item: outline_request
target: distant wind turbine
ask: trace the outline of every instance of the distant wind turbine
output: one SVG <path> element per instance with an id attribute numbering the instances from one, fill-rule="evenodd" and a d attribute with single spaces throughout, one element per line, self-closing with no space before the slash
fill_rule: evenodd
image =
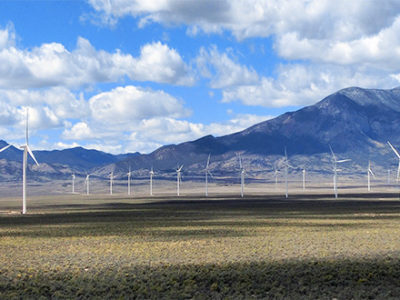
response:
<path id="1" fill-rule="evenodd" d="M 75 193 L 75 174 L 72 174 L 72 193 Z"/>
<path id="2" fill-rule="evenodd" d="M 110 195 L 114 194 L 113 193 L 113 183 L 115 176 L 114 178 L 114 174 L 112 171 L 109 176 L 110 180 Z"/>
<path id="3" fill-rule="evenodd" d="M 206 166 L 205 170 L 204 168 L 205 174 L 205 196 L 208 197 L 208 176 L 209 174 L 212 178 L 212 175 L 209 168 L 210 158 L 210 154 L 209 154 Z"/>
<path id="4" fill-rule="evenodd" d="M 368 187 L 368 191 L 372 190 L 371 189 L 370 184 L 370 175 L 372 175 L 375 179 L 375 176 L 371 168 L 371 163 L 369 160 L 367 174 Z"/>
<path id="5" fill-rule="evenodd" d="M 337 169 L 337 164 L 340 163 L 351 161 L 351 159 L 349 159 L 337 160 L 337 159 L 330 145 L 329 144 L 330 151 L 331 151 L 333 168 L 334 173 L 333 180 L 333 187 L 336 200 L 338 198 L 337 183 L 337 172 L 341 170 Z"/>
<path id="6" fill-rule="evenodd" d="M 87 174 L 86 177 L 85 181 L 86 187 L 86 194 L 89 195 L 90 193 L 90 174 Z"/>
<path id="7" fill-rule="evenodd" d="M 241 196 L 243 199 L 244 195 L 244 179 L 245 171 L 242 164 L 242 161 L 240 153 L 239 154 L 239 165 L 240 169 L 241 185 Z"/>
<path id="8" fill-rule="evenodd" d="M 153 196 L 153 177 L 154 173 L 153 168 L 152 166 L 151 169 L 149 173 L 150 177 L 150 196 Z"/>
<path id="9" fill-rule="evenodd" d="M 127 177 L 128 191 L 128 195 L 131 195 L 131 167 L 129 167 L 129 172 L 127 173 Z"/>
<path id="10" fill-rule="evenodd" d="M 26 144 L 20 147 L 20 148 L 24 150 L 23 153 L 23 203 L 22 214 L 26 214 L 27 210 L 26 205 L 26 173 L 27 165 L 28 153 L 32 158 L 37 165 L 39 166 L 39 164 L 29 146 L 28 130 L 29 110 L 27 107 L 26 114 Z"/>
<path id="11" fill-rule="evenodd" d="M 399 153 L 389 141 L 387 142 L 392 149 L 396 156 L 398 157 L 399 161 L 397 175 L 397 181 L 399 181 L 400 175 L 400 155 Z"/>
<path id="12" fill-rule="evenodd" d="M 285 197 L 288 198 L 288 171 L 289 167 L 293 168 L 289 163 L 286 147 L 285 146 L 284 152 L 285 154 L 283 164 L 284 162 L 285 172 L 285 189 L 286 189 L 285 193 Z"/>
<path id="13" fill-rule="evenodd" d="M 181 171 L 183 167 L 183 166 L 182 164 L 179 168 L 178 167 L 176 171 L 177 175 L 177 196 L 180 196 L 180 189 L 181 175 Z"/>

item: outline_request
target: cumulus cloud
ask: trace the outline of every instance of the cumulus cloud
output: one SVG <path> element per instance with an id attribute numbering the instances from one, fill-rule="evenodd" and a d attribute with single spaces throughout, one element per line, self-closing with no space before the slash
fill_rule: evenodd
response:
<path id="1" fill-rule="evenodd" d="M 93 120 L 113 126 L 111 124 L 126 124 L 127 128 L 135 126 L 141 119 L 154 118 L 162 116 L 166 116 L 175 118 L 188 116 L 191 112 L 185 108 L 182 102 L 163 91 L 156 91 L 133 86 L 127 86 L 125 87 L 118 87 L 108 92 L 104 92 L 94 96 L 89 100 L 89 104 Z"/>
<path id="2" fill-rule="evenodd" d="M 157 42 L 145 45 L 141 49 L 141 55 L 136 58 L 129 54 L 124 54 L 117 50 L 113 53 L 95 49 L 87 39 L 78 38 L 77 45 L 73 51 L 68 51 L 61 43 L 47 43 L 29 50 L 19 49 L 12 42 L 13 31 L 9 28 L 0 31 L 0 88 L 10 89 L 47 87 L 62 86 L 75 88 L 101 82 L 115 82 L 126 76 L 132 80 L 141 81 L 149 81 L 181 85 L 190 85 L 194 83 L 194 79 L 189 68 L 175 49 L 171 49 L 167 45 Z"/>
<path id="3" fill-rule="evenodd" d="M 232 86 L 247 84 L 254 84 L 259 80 L 257 72 L 253 69 L 240 64 L 232 54 L 226 52 L 222 53 L 218 50 L 216 46 L 212 46 L 208 51 L 204 48 L 201 48 L 198 56 L 196 60 L 197 64 L 202 76 L 211 79 L 211 88 L 224 88 Z"/>
<path id="4" fill-rule="evenodd" d="M 265 37 L 290 32 L 297 32 L 300 37 L 321 39 L 330 35 L 333 39 L 351 40 L 364 35 L 376 34 L 382 29 L 388 27 L 394 20 L 400 7 L 400 3 L 395 0 L 390 0 L 383 3 L 373 1 L 355 0 L 351 1 L 343 0 L 332 1 L 326 0 L 253 0 L 248 1 L 236 0 L 205 1 L 189 0 L 184 1 L 168 0 L 147 1 L 109 0 L 88 0 L 95 10 L 103 16 L 105 21 L 115 21 L 126 16 L 131 16 L 139 18 L 139 24 L 143 26 L 151 21 L 164 24 L 184 24 L 190 27 L 191 33 L 201 30 L 208 33 L 220 33 L 224 31 L 229 31 L 239 39 L 251 37 Z"/>

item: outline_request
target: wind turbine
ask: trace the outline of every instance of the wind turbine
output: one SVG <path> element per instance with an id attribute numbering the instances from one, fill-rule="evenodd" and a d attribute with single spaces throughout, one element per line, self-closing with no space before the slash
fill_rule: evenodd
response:
<path id="1" fill-rule="evenodd" d="M 245 197 L 244 196 L 244 179 L 245 171 L 243 167 L 240 152 L 239 155 L 239 165 L 240 169 L 241 183 L 241 198 Z"/>
<path id="2" fill-rule="evenodd" d="M 74 195 L 75 191 L 75 175 L 73 172 L 72 177 L 72 192 Z"/>
<path id="3" fill-rule="evenodd" d="M 212 178 L 212 175 L 209 169 L 210 158 L 210 154 L 209 154 L 206 166 L 205 170 L 204 168 L 205 174 L 205 196 L 208 197 L 208 176 L 209 174 Z"/>
<path id="4" fill-rule="evenodd" d="M 278 176 L 279 171 L 278 170 L 276 164 L 274 165 L 274 169 L 275 185 L 275 190 L 277 190 Z"/>
<path id="5" fill-rule="evenodd" d="M 129 172 L 127 173 L 128 179 L 127 177 L 128 189 L 128 195 L 131 195 L 131 167 L 129 167 Z"/>
<path id="6" fill-rule="evenodd" d="M 283 164 L 284 162 L 285 172 L 285 189 L 286 189 L 285 193 L 285 197 L 288 198 L 288 168 L 292 166 L 289 165 L 289 160 L 288 160 L 286 147 L 285 146 L 284 152 L 285 154 Z"/>
<path id="7" fill-rule="evenodd" d="M 333 181 L 333 185 L 335 197 L 336 199 L 338 198 L 337 183 L 337 172 L 341 170 L 337 169 L 337 164 L 340 163 L 351 161 L 351 159 L 349 159 L 337 160 L 337 159 L 330 145 L 329 144 L 330 152 L 331 150 L 333 168 L 334 174 Z"/>
<path id="8" fill-rule="evenodd" d="M 7 149 L 12 145 L 10 144 L 6 146 L 1 149 L 0 148 L 0 152 L 1 152 Z"/>
<path id="9" fill-rule="evenodd" d="M 23 203 L 22 214 L 26 214 L 26 173 L 27 165 L 28 153 L 32 158 L 37 165 L 39 166 L 39 164 L 29 146 L 28 131 L 29 110 L 27 107 L 26 114 L 26 144 L 22 146 L 19 147 L 24 150 L 23 153 Z"/>
<path id="10" fill-rule="evenodd" d="M 114 175 L 112 171 L 109 176 L 110 180 L 110 195 L 114 194 L 113 193 L 113 185 Z"/>
<path id="11" fill-rule="evenodd" d="M 90 174 L 87 174 L 86 177 L 85 181 L 86 187 L 86 194 L 89 195 L 90 193 Z"/>
<path id="12" fill-rule="evenodd" d="M 370 175 L 372 175 L 375 179 L 375 176 L 373 172 L 372 173 L 371 164 L 369 160 L 367 173 L 368 187 L 368 191 L 370 191 L 371 190 L 370 185 Z"/>
<path id="13" fill-rule="evenodd" d="M 183 167 L 183 166 L 182 164 L 179 168 L 178 167 L 176 171 L 177 175 L 177 196 L 180 196 L 180 187 L 181 175 L 181 171 Z"/>
<path id="14" fill-rule="evenodd" d="M 151 169 L 149 173 L 150 177 L 150 196 L 153 196 L 153 177 L 154 173 L 153 168 L 152 166 Z M 179 188 L 179 185 L 178 186 Z"/>
<path id="15" fill-rule="evenodd" d="M 303 184 L 303 191 L 304 191 L 306 187 L 305 184 L 306 174 L 306 170 L 304 169 L 302 170 Z"/>
<path id="16" fill-rule="evenodd" d="M 387 142 L 392 149 L 394 153 L 395 153 L 399 160 L 397 175 L 397 181 L 399 181 L 400 175 L 400 156 L 399 152 L 395 149 L 389 141 Z"/>

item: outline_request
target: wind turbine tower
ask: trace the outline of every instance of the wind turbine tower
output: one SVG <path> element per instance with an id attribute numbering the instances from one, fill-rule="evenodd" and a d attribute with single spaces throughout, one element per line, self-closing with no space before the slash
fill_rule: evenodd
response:
<path id="1" fill-rule="evenodd" d="M 72 174 L 72 192 L 74 195 L 75 191 L 75 174 Z"/>
<path id="2" fill-rule="evenodd" d="M 178 167 L 176 171 L 177 175 L 177 196 L 180 196 L 180 189 L 181 175 L 181 171 L 183 167 L 183 166 L 182 164 L 179 168 Z"/>
<path id="3" fill-rule="evenodd" d="M 209 169 L 210 158 L 210 154 L 209 154 L 205 170 L 204 169 L 205 173 L 205 196 L 208 197 L 208 176 L 209 174 L 212 178 L 212 175 Z"/>
<path id="4" fill-rule="evenodd" d="M 87 173 L 85 181 L 86 185 L 86 194 L 89 195 L 90 193 L 90 175 L 88 174 Z"/>
<path id="5" fill-rule="evenodd" d="M 244 179 L 245 171 L 243 167 L 240 152 L 239 155 L 239 165 L 240 169 L 241 185 L 241 198 L 245 197 L 244 196 Z"/>
<path id="6" fill-rule="evenodd" d="M 128 191 L 128 195 L 131 195 L 131 167 L 129 167 L 129 172 L 127 173 L 128 179 L 127 177 Z"/>
<path id="7" fill-rule="evenodd" d="M 349 159 L 337 160 L 337 159 L 330 145 L 329 145 L 332 157 L 332 161 L 334 174 L 333 179 L 333 187 L 336 200 L 338 198 L 337 183 L 337 172 L 341 170 L 337 169 L 337 164 L 340 163 L 351 161 L 351 159 Z"/>
<path id="8" fill-rule="evenodd" d="M 22 214 L 26 214 L 27 210 L 26 205 L 26 177 L 27 165 L 28 153 L 32 158 L 37 165 L 39 166 L 39 164 L 29 146 L 28 131 L 29 110 L 27 107 L 26 114 L 26 144 L 20 147 L 20 148 L 24 150 L 23 153 L 23 201 Z"/>
<path id="9" fill-rule="evenodd" d="M 285 193 L 285 197 L 288 198 L 288 169 L 290 165 L 289 164 L 288 158 L 287 155 L 287 151 L 285 147 L 284 151 L 285 155 L 284 159 L 285 175 L 285 189 L 286 189 Z"/>
<path id="10" fill-rule="evenodd" d="M 153 167 L 152 167 L 149 173 L 150 177 L 150 196 L 153 196 L 153 176 L 154 174 Z"/>
<path id="11" fill-rule="evenodd" d="M 370 182 L 370 175 L 372 175 L 375 179 L 375 176 L 371 168 L 371 164 L 369 160 L 367 174 L 368 187 L 368 191 L 371 191 Z"/>
<path id="12" fill-rule="evenodd" d="M 398 157 L 399 161 L 398 166 L 397 177 L 397 181 L 399 181 L 400 175 L 400 155 L 398 151 L 394 148 L 392 144 L 389 141 L 387 142 L 392 149 L 396 156 Z"/>
<path id="13" fill-rule="evenodd" d="M 113 193 L 113 185 L 114 175 L 112 171 L 109 176 L 110 178 L 110 195 L 114 194 Z"/>

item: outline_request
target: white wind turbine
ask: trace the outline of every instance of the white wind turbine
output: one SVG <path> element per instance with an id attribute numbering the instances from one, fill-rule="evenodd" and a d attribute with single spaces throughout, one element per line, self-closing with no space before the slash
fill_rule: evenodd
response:
<path id="1" fill-rule="evenodd" d="M 372 190 L 371 189 L 370 184 L 370 175 L 372 175 L 375 179 L 375 176 L 371 168 L 371 163 L 369 160 L 367 174 L 368 187 L 368 191 Z"/>
<path id="2" fill-rule="evenodd" d="M 7 149 L 12 145 L 10 144 L 6 146 L 1 149 L 0 148 L 0 152 L 2 152 Z"/>
<path id="3" fill-rule="evenodd" d="M 152 167 L 149 173 L 150 177 L 150 196 L 153 196 L 153 176 L 154 174 L 153 167 Z"/>
<path id="4" fill-rule="evenodd" d="M 240 169 L 241 185 L 241 196 L 243 199 L 244 195 L 244 179 L 245 171 L 243 167 L 240 152 L 239 155 L 239 165 Z"/>
<path id="5" fill-rule="evenodd" d="M 114 174 L 112 171 L 109 176 L 110 180 L 110 195 L 114 194 L 113 193 L 113 183 L 115 176 L 114 178 Z"/>
<path id="6" fill-rule="evenodd" d="M 205 170 L 204 168 L 205 174 L 205 196 L 208 197 L 208 176 L 209 174 L 212 178 L 212 175 L 209 168 L 210 158 L 210 154 L 209 154 L 206 166 Z"/>
<path id="7" fill-rule="evenodd" d="M 85 179 L 86 189 L 86 194 L 89 195 L 90 193 L 90 174 L 87 174 Z"/>
<path id="8" fill-rule="evenodd" d="M 278 170 L 276 164 L 274 165 L 274 169 L 275 185 L 275 190 L 277 190 L 278 179 L 278 175 L 279 171 Z"/>
<path id="9" fill-rule="evenodd" d="M 72 193 L 75 193 L 75 175 L 73 172 L 72 177 Z"/>
<path id="10" fill-rule="evenodd" d="M 337 160 L 337 159 L 330 145 L 329 144 L 330 152 L 331 150 L 333 168 L 334 173 L 333 180 L 333 186 L 335 197 L 336 198 L 338 198 L 337 183 L 337 172 L 341 170 L 337 169 L 337 164 L 340 163 L 351 161 L 351 159 L 349 159 Z"/>
<path id="11" fill-rule="evenodd" d="M 26 116 L 26 144 L 22 146 L 19 147 L 24 150 L 23 153 L 23 203 L 22 214 L 26 214 L 26 173 L 27 165 L 28 153 L 37 165 L 39 166 L 39 164 L 29 146 L 28 130 L 29 110 L 27 107 Z"/>
<path id="12" fill-rule="evenodd" d="M 285 193 L 285 197 L 288 198 L 288 171 L 289 167 L 293 167 L 289 165 L 289 160 L 288 160 L 286 147 L 285 146 L 284 152 L 285 154 L 283 162 L 284 163 L 285 171 L 285 189 L 286 189 Z"/>
<path id="13" fill-rule="evenodd" d="M 394 148 L 392 144 L 389 141 L 387 142 L 392 149 L 394 153 L 395 153 L 399 160 L 397 175 L 397 181 L 399 181 L 400 175 L 400 155 L 398 151 Z"/>
<path id="14" fill-rule="evenodd" d="M 131 195 L 131 167 L 129 167 L 129 172 L 127 173 L 127 177 L 128 191 L 128 195 Z"/>
<path id="15" fill-rule="evenodd" d="M 181 175 L 181 171 L 183 167 L 183 166 L 182 164 L 179 168 L 178 167 L 176 171 L 177 175 L 177 196 L 180 196 L 180 189 Z"/>

